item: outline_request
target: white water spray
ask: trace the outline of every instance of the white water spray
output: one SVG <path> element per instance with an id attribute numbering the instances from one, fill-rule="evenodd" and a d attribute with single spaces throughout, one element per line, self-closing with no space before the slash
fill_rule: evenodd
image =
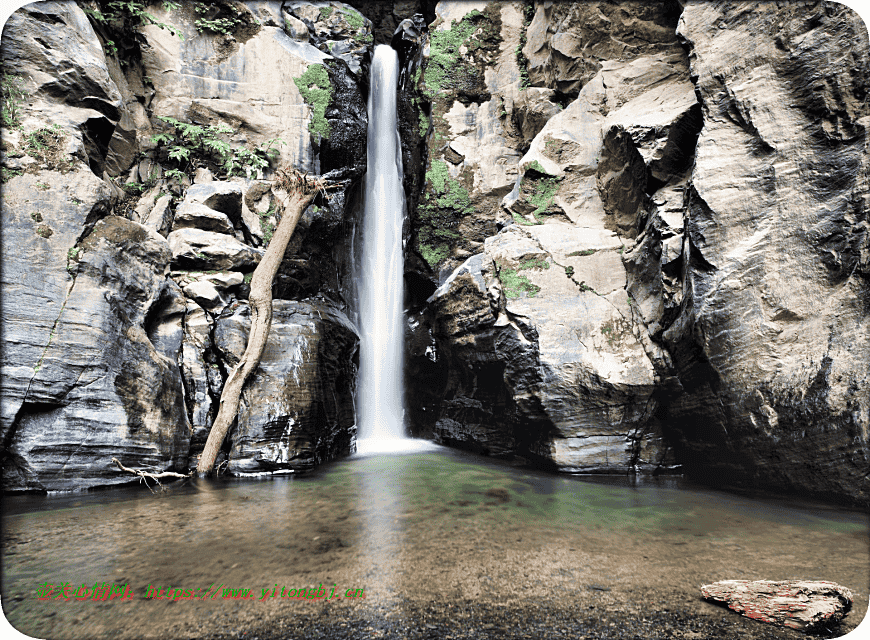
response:
<path id="1" fill-rule="evenodd" d="M 360 368 L 357 391 L 358 452 L 365 453 L 416 449 L 424 442 L 405 438 L 402 376 L 404 335 L 403 308 L 403 259 L 402 230 L 405 208 L 402 174 L 401 146 L 397 125 L 396 107 L 399 65 L 395 50 L 385 44 L 375 48 L 372 64 L 368 105 L 368 163 L 365 181 L 365 203 L 362 236 L 362 255 L 355 283 L 359 300 Z"/>

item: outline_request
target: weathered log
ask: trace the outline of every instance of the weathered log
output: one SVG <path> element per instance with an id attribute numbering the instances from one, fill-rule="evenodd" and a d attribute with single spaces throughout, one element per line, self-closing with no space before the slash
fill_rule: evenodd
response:
<path id="1" fill-rule="evenodd" d="M 118 459 L 113 457 L 112 460 L 122 471 L 130 473 L 136 476 L 153 492 L 147 481 L 149 478 L 154 481 L 157 485 L 162 486 L 158 479 L 162 478 L 177 478 L 182 479 L 190 477 L 189 475 L 182 474 L 175 472 L 167 471 L 156 473 L 147 472 L 142 470 L 125 467 Z"/>
<path id="2" fill-rule="evenodd" d="M 851 609 L 853 598 L 850 590 L 833 582 L 792 580 L 772 581 L 726 580 L 700 587 L 704 599 L 725 603 L 730 609 L 750 618 L 807 632 L 812 632 L 835 626 Z"/>
<path id="3" fill-rule="evenodd" d="M 245 351 L 239 362 L 229 375 L 221 394 L 218 411 L 197 466 L 197 472 L 204 475 L 211 472 L 225 437 L 237 414 L 243 387 L 249 376 L 258 366 L 265 347 L 271 324 L 272 312 L 272 284 L 297 223 L 306 208 L 318 193 L 341 185 L 326 185 L 323 179 L 304 175 L 293 169 L 278 169 L 273 190 L 280 199 L 283 211 L 281 220 L 261 260 L 252 275 L 249 298 L 251 313 L 251 326 Z"/>

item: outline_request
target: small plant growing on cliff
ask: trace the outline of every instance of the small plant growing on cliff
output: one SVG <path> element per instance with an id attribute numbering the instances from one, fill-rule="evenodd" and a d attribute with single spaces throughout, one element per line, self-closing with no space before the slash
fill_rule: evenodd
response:
<path id="1" fill-rule="evenodd" d="M 87 7 L 83 8 L 86 14 L 95 22 L 112 27 L 118 32 L 129 34 L 133 34 L 137 26 L 144 25 L 153 25 L 166 30 L 183 40 L 183 36 L 179 29 L 171 25 L 158 21 L 156 17 L 146 10 L 146 3 L 139 0 L 96 0 L 97 9 Z M 169 11 L 178 10 L 180 4 L 171 0 L 165 0 L 162 4 L 164 10 Z"/>
<path id="2" fill-rule="evenodd" d="M 168 160 L 173 162 L 177 165 L 169 170 L 178 178 L 176 171 L 191 174 L 200 166 L 214 167 L 218 174 L 252 177 L 269 166 L 278 153 L 277 144 L 282 144 L 282 140 L 276 139 L 270 140 L 265 147 L 258 147 L 252 151 L 244 147 L 232 147 L 223 137 L 235 132 L 232 128 L 222 124 L 201 126 L 182 122 L 170 117 L 159 116 L 158 119 L 171 126 L 175 131 L 153 135 L 151 140 L 165 151 Z"/>
<path id="3" fill-rule="evenodd" d="M 49 169 L 65 172 L 70 171 L 73 167 L 73 160 L 66 152 L 66 133 L 59 125 L 55 124 L 49 127 L 42 127 L 31 132 L 25 138 L 24 151 Z"/>
<path id="4" fill-rule="evenodd" d="M 0 97 L 2 97 L 2 102 L 0 102 L 0 123 L 5 127 L 15 127 L 19 125 L 20 116 L 19 107 L 23 103 L 26 96 L 23 86 L 23 79 L 19 76 L 4 71 L 0 77 Z"/>
<path id="5" fill-rule="evenodd" d="M 536 296 L 540 291 L 540 287 L 532 283 L 526 276 L 519 273 L 519 270 L 512 269 L 499 265 L 498 276 L 503 288 L 506 298 L 511 299 L 515 299 L 521 297 L 522 293 L 526 293 L 530 297 Z"/>
<path id="6" fill-rule="evenodd" d="M 341 12 L 347 22 L 352 29 L 358 30 L 364 27 L 364 18 L 360 13 L 350 7 L 349 9 L 342 9 Z"/>
<path id="7" fill-rule="evenodd" d="M 218 3 L 208 4 L 198 1 L 194 6 L 195 11 L 199 16 L 194 23 L 199 33 L 207 31 L 227 35 L 233 33 L 237 28 L 245 23 L 242 13 L 230 3 Z"/>
<path id="8" fill-rule="evenodd" d="M 325 112 L 332 98 L 333 90 L 326 67 L 321 64 L 311 64 L 300 78 L 294 80 L 304 100 L 311 107 L 311 121 L 309 125 L 310 132 L 323 138 L 328 138 L 330 134 L 330 126 L 325 117 Z"/>
<path id="9" fill-rule="evenodd" d="M 449 256 L 448 242 L 459 238 L 460 234 L 454 230 L 460 217 L 474 212 L 468 192 L 459 181 L 451 177 L 445 160 L 434 160 L 424 177 L 431 187 L 431 193 L 427 193 L 418 207 L 417 214 L 419 224 L 417 232 L 418 248 L 420 254 L 432 268 Z"/>

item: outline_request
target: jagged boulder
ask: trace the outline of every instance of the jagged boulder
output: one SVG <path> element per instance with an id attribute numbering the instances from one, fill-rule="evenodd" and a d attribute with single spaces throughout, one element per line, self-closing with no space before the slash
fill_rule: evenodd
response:
<path id="1" fill-rule="evenodd" d="M 237 427 L 231 436 L 230 470 L 243 473 L 285 470 L 306 471 L 321 463 L 351 452 L 355 434 L 353 395 L 356 373 L 354 361 L 358 348 L 358 337 L 353 326 L 344 314 L 333 305 L 320 301 L 292 301 L 276 300 L 273 304 L 273 318 L 266 347 L 258 367 L 242 394 Z M 218 318 L 214 335 L 215 345 L 227 370 L 236 365 L 244 351 L 250 326 L 250 309 L 245 303 Z"/>
<path id="2" fill-rule="evenodd" d="M 172 264 L 194 269 L 251 270 L 258 264 L 264 252 L 241 242 L 231 235 L 192 228 L 182 228 L 171 232 L 167 238 L 172 252 Z"/>
<path id="3" fill-rule="evenodd" d="M 616 3 L 596 2 L 544 3 L 536 5 L 535 14 L 527 30 L 527 41 L 522 51 L 528 60 L 529 79 L 534 86 L 543 86 L 574 97 L 607 61 L 624 61 L 643 56 L 654 56 L 660 59 L 683 56 L 679 42 L 673 36 L 681 11 L 680 3 L 673 1 L 650 3 L 634 1 Z"/>

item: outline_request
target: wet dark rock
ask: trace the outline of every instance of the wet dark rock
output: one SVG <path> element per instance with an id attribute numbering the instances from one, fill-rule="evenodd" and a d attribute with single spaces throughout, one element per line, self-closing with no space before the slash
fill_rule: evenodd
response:
<path id="1" fill-rule="evenodd" d="M 110 464 L 114 456 L 127 466 L 157 471 L 185 466 L 190 435 L 179 369 L 181 296 L 177 286 L 164 276 L 171 255 L 165 238 L 135 222 L 112 216 L 97 222 L 92 233 L 80 243 L 81 251 L 54 306 L 41 310 L 42 322 L 24 323 L 25 304 L 14 305 L 15 311 L 4 318 L 4 340 L 12 344 L 22 341 L 14 336 L 23 331 L 38 338 L 34 328 L 44 324 L 48 333 L 41 345 L 32 344 L 29 367 L 22 360 L 14 369 L 4 362 L 4 371 L 19 372 L 13 379 L 5 375 L 4 408 L 10 409 L 4 431 L 4 489 L 66 490 L 129 481 L 129 477 Z M 4 351 L 7 358 L 26 358 L 27 348 Z M 3 225 L 9 235 L 16 225 Z M 9 296 L 3 310 L 11 311 Z"/>
<path id="2" fill-rule="evenodd" d="M 320 168 L 322 173 L 345 167 L 356 167 L 365 168 L 367 160 L 366 146 L 368 119 L 365 99 L 357 79 L 350 71 L 345 62 L 338 60 L 327 65 L 333 90 L 332 100 L 325 113 L 330 129 L 329 137 L 321 141 L 320 152 Z"/>
<path id="3" fill-rule="evenodd" d="M 330 304 L 315 300 L 299 302 L 276 300 L 273 305 L 273 319 L 266 347 L 253 379 L 243 390 L 237 426 L 231 435 L 230 470 L 237 472 L 258 472 L 282 470 L 306 471 L 323 462 L 350 453 L 355 431 L 353 397 L 356 375 L 355 359 L 358 348 L 358 339 L 354 327 L 343 313 Z M 235 366 L 244 351 L 250 324 L 249 307 L 241 303 L 232 312 L 218 319 L 215 331 L 215 345 L 227 370 Z"/>

